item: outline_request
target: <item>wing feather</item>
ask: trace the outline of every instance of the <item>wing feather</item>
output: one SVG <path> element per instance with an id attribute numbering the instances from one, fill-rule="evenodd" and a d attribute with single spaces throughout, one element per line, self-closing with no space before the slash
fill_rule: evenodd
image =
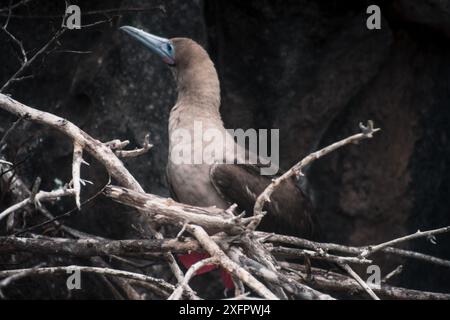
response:
<path id="1" fill-rule="evenodd" d="M 312 206 L 310 200 L 297 185 L 295 178 L 291 178 L 281 183 L 272 195 L 270 202 L 266 203 L 264 209 L 267 213 L 260 226 L 260 229 L 267 231 L 300 236 L 310 236 L 312 233 Z M 257 165 L 245 164 L 216 164 L 211 167 L 210 174 L 211 182 L 219 194 L 231 204 L 236 203 L 240 210 L 244 210 L 248 213 L 252 213 L 255 201 L 259 194 L 263 192 L 274 176 L 270 176 L 260 175 L 260 169 Z"/>

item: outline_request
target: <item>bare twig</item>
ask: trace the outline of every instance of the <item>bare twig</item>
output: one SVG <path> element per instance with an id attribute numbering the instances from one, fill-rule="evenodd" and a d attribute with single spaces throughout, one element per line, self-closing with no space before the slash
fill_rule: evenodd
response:
<path id="1" fill-rule="evenodd" d="M 277 268 L 278 266 L 277 262 L 270 251 L 261 243 L 248 235 L 243 235 L 245 236 L 241 237 L 243 244 L 243 249 L 247 251 L 248 256 L 254 259 L 260 263 L 266 268 L 273 272 L 277 273 L 278 272 Z M 281 299 L 288 299 L 284 289 L 277 284 L 270 283 L 269 288 Z"/>
<path id="2" fill-rule="evenodd" d="M 149 138 L 149 134 L 146 134 L 144 140 L 143 146 L 144 147 L 133 150 L 120 150 L 120 149 L 116 151 L 115 152 L 118 157 L 125 158 L 132 158 L 137 157 L 149 151 L 153 146 L 150 142 Z"/>
<path id="3" fill-rule="evenodd" d="M 47 112 L 40 111 L 36 109 L 26 106 L 15 100 L 3 94 L 0 94 L 0 108 L 5 110 L 18 116 L 38 123 L 47 125 L 56 129 L 79 144 L 88 152 L 104 165 L 113 178 L 126 187 L 140 192 L 144 191 L 137 181 L 129 172 L 111 150 L 99 141 L 94 139 L 72 123 L 62 118 Z"/>
<path id="4" fill-rule="evenodd" d="M 285 257 L 292 258 L 305 257 L 305 256 L 310 258 L 329 261 L 337 263 L 346 263 L 363 264 L 367 264 L 372 263 L 372 261 L 364 258 L 356 257 L 347 257 L 332 255 L 319 250 L 320 251 L 315 251 L 302 249 L 292 248 L 278 247 L 274 247 L 270 249 L 271 253 Z"/>
<path id="5" fill-rule="evenodd" d="M 369 294 L 372 299 L 376 300 L 380 300 L 380 299 L 373 291 L 364 280 L 362 280 L 360 276 L 347 264 L 341 264 L 341 267 L 348 272 L 350 276 L 354 278 L 361 287 Z"/>
<path id="6" fill-rule="evenodd" d="M 10 162 L 5 160 L 0 159 L 0 164 L 11 166 L 13 166 L 13 163 Z"/>
<path id="7" fill-rule="evenodd" d="M 298 246 L 316 251 L 331 251 L 350 254 L 359 255 L 367 248 L 365 247 L 360 247 L 348 246 L 332 243 L 322 243 L 296 237 L 269 233 L 257 231 L 256 234 L 261 238 L 263 242 L 271 242 L 288 244 Z M 386 247 L 381 249 L 382 252 L 423 261 L 446 267 L 450 267 L 450 261 L 442 259 L 432 256 L 416 252 L 390 247 Z"/>
<path id="8" fill-rule="evenodd" d="M 8 31 L 7 26 L 9 20 L 8 18 L 4 25 L 2 28 L 3 30 L 12 40 L 19 48 L 21 52 L 22 57 L 19 59 L 22 65 L 28 62 L 28 58 L 22 42 L 18 39 L 10 32 Z"/>
<path id="9" fill-rule="evenodd" d="M 5 95 L 0 94 L 0 108 L 19 116 L 43 124 L 48 125 L 58 130 L 70 138 L 75 142 L 79 143 L 83 148 L 104 165 L 110 175 L 124 186 L 138 192 L 145 192 L 137 180 L 133 177 L 125 167 L 122 162 L 114 153 L 111 149 L 93 138 L 69 121 L 49 113 L 41 111 L 35 109 L 24 105 Z M 165 253 L 165 256 L 178 281 L 182 281 L 183 274 L 175 259 L 171 253 Z M 149 227 L 156 238 L 161 239 L 164 237 L 150 225 Z M 193 298 L 195 295 L 191 292 Z"/>
<path id="10" fill-rule="evenodd" d="M 259 297 L 252 297 L 250 296 L 250 292 L 245 292 L 239 295 L 234 296 L 236 297 L 221 299 L 225 301 L 232 300 L 264 300 Z"/>
<path id="11" fill-rule="evenodd" d="M 403 270 L 403 265 L 399 265 L 392 271 L 385 276 L 381 281 L 382 283 L 386 283 L 387 282 L 392 278 L 400 274 Z"/>
<path id="12" fill-rule="evenodd" d="M 10 4 L 10 5 L 6 7 L 0 8 L 0 12 L 10 11 L 16 8 L 24 5 L 34 0 L 23 0 L 14 4 Z"/>
<path id="13" fill-rule="evenodd" d="M 79 143 L 75 141 L 74 144 L 73 156 L 72 169 L 72 181 L 75 200 L 78 210 L 82 209 L 81 208 L 80 193 L 81 189 L 80 180 L 80 169 L 82 161 L 83 148 L 82 147 Z"/>
<path id="14" fill-rule="evenodd" d="M 170 199 L 164 198 L 151 194 L 147 194 L 133 191 L 125 188 L 114 186 L 108 186 L 105 190 L 105 195 L 120 203 L 137 208 L 142 212 L 150 216 L 153 221 L 157 221 L 163 223 L 171 223 L 177 225 L 182 225 L 187 222 L 201 226 L 209 231 L 218 230 L 229 232 L 231 234 L 238 234 L 243 232 L 244 228 L 236 222 L 232 222 L 226 217 L 226 213 L 221 209 L 211 207 L 207 208 L 196 207 L 176 202 Z"/>
<path id="15" fill-rule="evenodd" d="M 83 16 L 95 15 L 116 14 L 127 13 L 142 12 L 158 10 L 165 14 L 166 12 L 165 6 L 161 5 L 160 6 L 146 7 L 142 7 L 116 8 L 93 10 L 87 11 L 83 11 Z M 12 14 L 11 16 L 12 18 L 33 19 L 42 19 L 57 18 L 61 18 L 65 15 L 61 14 L 47 15 L 18 15 Z M 8 11 L 8 7 L 0 8 L 0 13 L 3 12 Z M 18 6 L 17 4 L 10 8 L 13 9 Z M 1 14 L 0 16 L 5 16 L 7 15 Z M 28 0 L 24 2 L 32 1 L 33 0 Z"/>
<path id="16" fill-rule="evenodd" d="M 160 240 L 156 239 L 122 240 L 95 239 L 91 238 L 75 240 L 75 239 L 58 238 L 40 237 L 34 238 L 12 237 L 0 237 L 0 253 L 17 252 L 24 251 L 36 254 L 45 254 L 68 255 L 80 257 L 105 256 L 113 255 L 144 258 L 151 253 L 160 253 L 172 251 L 179 253 L 187 253 L 193 251 L 201 252 L 202 248 L 197 241 L 191 239 L 187 239 L 180 241 L 173 239 L 166 239 Z"/>
<path id="17" fill-rule="evenodd" d="M 311 268 L 314 275 L 313 284 L 315 288 L 322 290 L 329 290 L 348 294 L 364 291 L 356 280 L 347 276 L 326 270 L 315 268 Z M 413 290 L 399 287 L 395 287 L 383 284 L 380 286 L 376 286 L 372 284 L 368 284 L 370 287 L 376 294 L 389 299 L 414 299 L 427 300 L 429 299 L 450 300 L 450 294 Z M 307 276 L 306 271 L 304 266 L 286 262 L 280 262 L 281 265 L 298 273 L 297 281 L 303 281 Z"/>
<path id="18" fill-rule="evenodd" d="M 107 146 L 112 150 L 121 150 L 127 146 L 130 142 L 131 141 L 127 140 L 122 141 L 118 139 L 116 139 L 103 143 Z"/>
<path id="19" fill-rule="evenodd" d="M 237 248 L 234 247 L 230 249 L 230 254 L 235 262 L 237 261 L 258 276 L 264 279 L 268 282 L 281 287 L 291 294 L 302 299 L 311 300 L 334 300 L 334 298 L 327 294 L 322 293 L 307 286 L 284 275 L 277 271 L 273 271 L 268 269 L 263 265 L 258 262 L 247 257 Z"/>
<path id="20" fill-rule="evenodd" d="M 390 247 L 404 241 L 450 231 L 449 227 L 423 232 L 393 240 L 376 246 L 354 247 L 314 242 L 303 239 L 254 231 L 262 217 L 264 205 L 279 184 L 285 179 L 302 174 L 302 169 L 313 161 L 347 144 L 370 138 L 376 130 L 371 122 L 366 126 L 361 125 L 362 133 L 349 137 L 309 155 L 289 170 L 289 174 L 272 182 L 260 196 L 255 206 L 255 220 L 234 215 L 234 207 L 225 210 L 212 207 L 202 208 L 182 204 L 172 200 L 145 193 L 137 181 L 127 170 L 117 156 L 136 156 L 148 151 L 151 145 L 147 134 L 142 149 L 123 150 L 127 143 L 118 140 L 102 143 L 94 139 L 67 120 L 26 106 L 0 93 L 0 107 L 19 116 L 53 127 L 70 137 L 74 144 L 74 154 L 72 170 L 73 189 L 69 189 L 77 200 L 77 208 L 81 205 L 79 196 L 81 184 L 80 171 L 82 160 L 82 151 L 88 152 L 101 162 L 116 181 L 125 187 L 107 186 L 104 190 L 106 195 L 116 201 L 135 208 L 147 217 L 155 239 L 147 240 L 111 240 L 99 238 L 75 240 L 58 238 L 18 238 L 10 237 L 0 238 L 0 252 L 12 252 L 23 251 L 43 254 L 70 255 L 81 257 L 107 256 L 123 262 L 125 257 L 136 257 L 150 259 L 164 254 L 178 282 L 178 287 L 157 284 L 147 279 L 147 286 L 161 296 L 177 299 L 183 297 L 199 299 L 188 283 L 201 267 L 211 263 L 218 264 L 230 273 L 238 289 L 235 294 L 245 296 L 243 283 L 263 298 L 272 299 L 302 298 L 307 299 L 333 299 L 328 294 L 319 291 L 321 284 L 338 287 L 342 291 L 349 288 L 368 293 L 375 299 L 380 291 L 380 296 L 403 297 L 409 294 L 420 297 L 418 293 L 407 289 L 390 287 L 383 285 L 378 289 L 364 282 L 350 267 L 349 263 L 371 263 L 367 256 L 377 251 L 402 255 L 444 264 L 448 261 L 414 252 Z M 341 264 L 354 279 L 341 275 L 335 276 L 330 284 L 325 275 L 310 266 L 296 274 L 281 267 L 285 264 L 276 260 L 273 254 L 291 257 L 301 257 L 327 260 Z M 181 271 L 171 252 L 190 252 L 207 251 L 211 257 L 193 265 L 185 275 Z M 166 240 L 154 228 L 154 222 L 180 227 L 193 235 L 196 240 L 179 236 L 175 239 Z M 25 199 L 6 210 L 13 212 L 23 208 L 26 204 L 36 202 L 39 210 L 39 195 L 37 186 Z M 90 236 L 59 224 L 61 229 L 75 236 L 84 238 Z M 63 272 L 53 268 L 40 268 L 30 274 Z M 146 281 L 139 273 L 125 276 L 136 283 Z M 105 272 L 106 267 L 89 271 L 106 275 L 126 271 L 117 270 Z M 426 293 L 422 296 L 443 297 L 442 294 Z M 128 296 L 142 297 L 135 291 L 131 291 Z M 52 217 L 49 212 L 41 208 L 45 216 Z M 91 259 L 97 267 L 102 262 Z M 338 277 L 344 281 L 343 286 L 337 282 Z M 328 251 L 349 254 L 343 256 Z M 278 241 L 284 245 L 274 247 Z M 58 222 L 52 218 L 49 223 Z M 316 274 L 319 280 L 316 287 Z"/>
<path id="21" fill-rule="evenodd" d="M 61 188 L 50 192 L 42 191 L 38 192 L 34 197 L 31 193 L 30 197 L 22 201 L 11 206 L 0 213 L 0 221 L 10 214 L 32 203 L 39 203 L 45 201 L 51 201 L 59 198 L 65 196 L 74 195 L 74 189 Z"/>
<path id="22" fill-rule="evenodd" d="M 34 270 L 45 265 L 45 263 L 42 263 L 30 269 L 26 269 L 22 272 L 17 273 L 10 276 L 0 281 L 0 298 L 5 298 L 3 293 L 3 289 L 8 286 L 13 282 L 27 276 L 32 273 L 34 272 Z"/>
<path id="23" fill-rule="evenodd" d="M 164 290 L 172 292 L 175 288 L 174 286 L 161 279 L 156 278 L 141 274 L 120 270 L 113 269 L 109 268 L 102 268 L 86 266 L 71 265 L 71 266 L 48 267 L 42 268 L 23 269 L 5 270 L 0 271 L 0 278 L 3 278 L 22 273 L 27 272 L 27 276 L 34 275 L 54 274 L 59 273 L 67 273 L 67 271 L 71 271 L 78 270 L 81 272 L 94 273 L 104 275 L 108 275 L 120 277 L 141 281 L 148 282 L 153 284 Z"/>
<path id="24" fill-rule="evenodd" d="M 422 231 L 418 230 L 416 233 L 388 241 L 374 246 L 367 246 L 364 250 L 360 255 L 362 257 L 366 257 L 376 252 L 391 246 L 407 241 L 419 238 L 430 237 L 439 234 L 446 233 L 450 231 L 450 226 L 445 227 L 426 231 Z"/>
<path id="25" fill-rule="evenodd" d="M 53 37 L 43 46 L 36 52 L 33 56 L 22 63 L 21 67 L 14 73 L 0 89 L 0 93 L 4 92 L 10 85 L 13 82 L 22 75 L 23 72 L 41 55 L 46 52 L 49 47 L 60 38 L 65 31 L 67 29 L 62 29 L 58 31 L 57 31 Z"/>
<path id="26" fill-rule="evenodd" d="M 362 140 L 372 138 L 374 133 L 380 130 L 379 128 L 374 128 L 372 120 L 369 120 L 367 127 L 360 123 L 360 127 L 363 133 L 356 134 L 341 140 L 308 155 L 281 176 L 273 180 L 257 198 L 254 207 L 254 216 L 258 218 L 248 225 L 249 229 L 254 230 L 256 229 L 264 215 L 263 209 L 266 202 L 270 202 L 270 198 L 272 194 L 276 189 L 279 184 L 293 176 L 297 177 L 303 175 L 302 170 L 314 161 L 348 144 L 357 143 Z"/>
<path id="27" fill-rule="evenodd" d="M 76 238 L 93 238 L 102 240 L 102 238 L 82 232 L 61 224 L 58 220 L 61 217 L 56 218 L 49 212 L 45 206 L 42 203 L 36 207 L 39 213 L 40 211 L 49 220 L 45 223 L 52 223 L 69 235 L 71 235 Z M 127 279 L 117 277 L 110 280 L 103 276 L 99 276 L 114 292 L 115 289 L 110 282 L 113 282 L 119 286 L 126 294 L 129 299 L 139 300 L 143 297 L 132 287 Z M 19 176 L 15 176 L 9 187 L 9 190 L 14 199 L 19 202 L 26 198 L 29 198 L 32 192 L 28 189 L 26 185 Z M 91 257 L 90 260 L 95 266 L 106 267 L 110 266 L 99 257 Z M 9 173 L 2 176 L 2 180 L 9 180 L 13 173 Z M 98 193 L 97 193 L 82 203 L 86 203 L 98 196 Z M 8 237 L 11 239 L 16 239 L 13 237 Z M 67 216 L 65 213 L 63 216 Z"/>
<path id="28" fill-rule="evenodd" d="M 206 259 L 199 261 L 192 265 L 186 273 L 183 280 L 177 287 L 173 292 L 171 296 L 167 299 L 170 300 L 178 300 L 182 297 L 183 292 L 187 287 L 190 280 L 196 275 L 197 271 L 204 267 L 205 266 L 218 263 L 215 258 L 206 258 Z"/>
<path id="29" fill-rule="evenodd" d="M 220 263 L 221 266 L 229 272 L 237 277 L 252 289 L 259 294 L 264 298 L 274 300 L 278 300 L 278 297 L 269 290 L 259 281 L 251 274 L 233 261 L 232 261 L 208 235 L 203 228 L 193 225 L 187 225 L 186 229 L 197 239 L 205 250 Z"/>

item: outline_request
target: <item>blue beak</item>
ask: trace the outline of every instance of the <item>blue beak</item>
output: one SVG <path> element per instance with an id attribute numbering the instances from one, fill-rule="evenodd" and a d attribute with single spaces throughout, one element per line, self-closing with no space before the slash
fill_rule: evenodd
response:
<path id="1" fill-rule="evenodd" d="M 156 36 L 134 27 L 128 26 L 123 26 L 119 28 L 127 33 L 137 40 L 142 43 L 148 48 L 152 51 L 160 56 L 164 62 L 170 65 L 175 65 L 175 51 L 172 42 L 168 39 Z"/>

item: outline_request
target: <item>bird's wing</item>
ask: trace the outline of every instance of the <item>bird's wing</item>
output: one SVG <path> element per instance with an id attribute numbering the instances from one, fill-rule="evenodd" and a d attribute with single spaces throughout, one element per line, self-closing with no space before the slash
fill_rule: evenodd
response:
<path id="1" fill-rule="evenodd" d="M 165 175 L 169 190 L 170 196 L 173 200 L 178 201 L 179 201 L 179 199 L 175 192 L 173 185 L 171 181 L 170 176 L 168 172 L 168 167 L 166 167 L 166 173 Z"/>
<path id="2" fill-rule="evenodd" d="M 307 236 L 312 234 L 312 205 L 308 198 L 296 184 L 295 178 L 291 178 L 281 183 L 274 192 L 271 197 L 270 203 L 266 203 L 263 211 L 267 211 L 267 215 L 263 218 L 260 229 L 269 231 L 301 236 Z M 250 215 L 253 211 L 254 204 L 259 194 L 263 192 L 274 176 L 260 175 L 260 167 L 256 165 L 246 164 L 215 164 L 211 166 L 210 175 L 211 183 L 222 197 L 231 204 L 236 203 L 240 210 L 244 210 Z"/>

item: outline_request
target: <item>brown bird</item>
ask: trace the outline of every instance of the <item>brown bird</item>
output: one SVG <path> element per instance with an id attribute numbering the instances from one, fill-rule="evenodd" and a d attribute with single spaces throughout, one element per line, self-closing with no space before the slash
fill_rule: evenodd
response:
<path id="1" fill-rule="evenodd" d="M 205 148 L 216 142 L 204 138 L 205 133 L 211 130 L 224 136 L 230 135 L 224 126 L 220 113 L 220 86 L 217 72 L 207 52 L 195 41 L 185 38 L 164 39 L 130 26 L 125 26 L 120 28 L 161 57 L 172 70 L 177 83 L 178 97 L 175 106 L 171 109 L 169 121 L 169 159 L 167 167 L 167 178 L 172 197 L 179 202 L 203 207 L 214 206 L 226 209 L 233 204 L 237 204 L 239 210 L 252 213 L 256 198 L 266 187 L 274 176 L 260 174 L 261 165 L 247 163 L 249 151 L 234 142 L 230 145 L 216 145 L 219 151 L 210 162 L 177 163 L 174 159 L 180 149 L 188 151 L 190 159 L 195 159 L 195 148 Z M 271 200 L 264 208 L 267 213 L 261 224 L 260 229 L 289 235 L 306 236 L 311 235 L 311 205 L 306 192 L 299 187 L 294 178 L 282 183 L 272 195 Z M 196 123 L 201 125 L 201 136 L 195 133 Z M 182 139 L 178 133 L 186 133 L 189 139 Z"/>
<path id="2" fill-rule="evenodd" d="M 169 159 L 167 167 L 167 177 L 172 197 L 179 202 L 199 206 L 214 206 L 226 209 L 235 202 L 239 209 L 251 214 L 257 196 L 264 190 L 274 176 L 260 174 L 260 164 L 235 164 L 239 160 L 244 163 L 248 157 L 248 152 L 240 145 L 234 143 L 230 146 L 225 146 L 220 159 L 214 159 L 213 163 L 174 163 L 173 158 L 174 148 L 181 149 L 184 143 L 191 153 L 190 159 L 194 159 L 194 147 L 206 147 L 209 142 L 201 135 L 196 135 L 194 131 L 195 122 L 201 123 L 202 134 L 210 128 L 225 135 L 229 134 L 225 129 L 220 113 L 220 86 L 217 72 L 207 52 L 196 42 L 187 38 L 165 39 L 130 26 L 121 27 L 121 29 L 140 41 L 148 48 L 160 56 L 165 63 L 171 67 L 177 83 L 178 97 L 176 104 L 171 110 L 169 121 Z M 279 186 L 265 207 L 267 214 L 263 221 L 262 229 L 294 235 L 308 236 L 311 232 L 311 205 L 305 191 L 292 178 Z M 177 129 L 180 132 L 188 132 L 190 140 L 178 141 Z"/>

